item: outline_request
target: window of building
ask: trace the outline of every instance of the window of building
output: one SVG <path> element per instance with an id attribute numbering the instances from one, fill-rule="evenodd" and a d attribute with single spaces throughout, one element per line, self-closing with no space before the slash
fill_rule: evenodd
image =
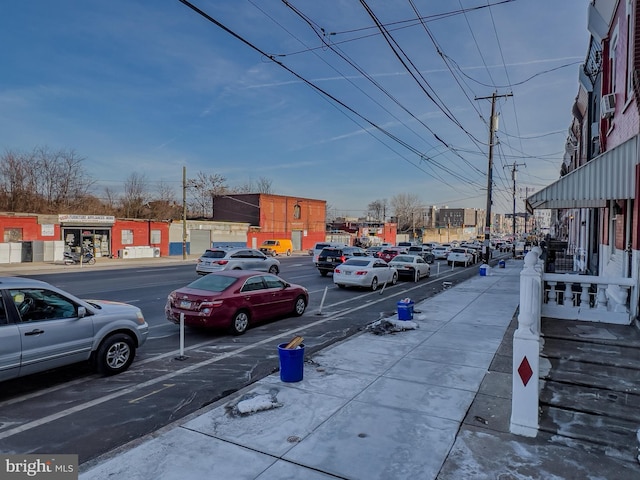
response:
<path id="1" fill-rule="evenodd" d="M 15 242 L 21 242 L 23 239 L 23 228 L 4 228 L 4 243 Z"/>
<path id="2" fill-rule="evenodd" d="M 296 219 L 300 219 L 301 217 L 301 208 L 299 204 L 295 204 L 294 206 L 293 213 L 293 218 Z"/>
<path id="3" fill-rule="evenodd" d="M 161 230 L 151 230 L 150 237 L 151 244 L 160 244 L 161 242 Z"/>
<path id="4" fill-rule="evenodd" d="M 121 243 L 124 245 L 133 245 L 134 241 L 133 232 L 133 230 L 122 230 L 121 235 Z"/>
<path id="5" fill-rule="evenodd" d="M 626 87 L 625 92 L 627 101 L 633 97 L 633 70 L 634 66 L 633 57 L 633 37 L 632 33 L 633 21 L 634 16 L 632 15 L 633 11 L 633 6 L 631 0 L 627 0 L 626 19 L 627 23 L 626 34 L 626 75 L 625 79 L 626 83 Z"/>

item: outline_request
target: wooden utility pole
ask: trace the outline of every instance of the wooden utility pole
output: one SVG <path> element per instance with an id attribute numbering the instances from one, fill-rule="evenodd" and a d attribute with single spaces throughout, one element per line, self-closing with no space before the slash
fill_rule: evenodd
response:
<path id="1" fill-rule="evenodd" d="M 483 99 L 492 99 L 491 110 L 491 114 L 489 124 L 489 142 L 488 163 L 487 186 L 487 200 L 485 226 L 484 239 L 484 257 L 483 262 L 488 264 L 491 257 L 491 247 L 490 243 L 491 225 L 492 187 L 493 182 L 492 178 L 493 164 L 494 133 L 497 129 L 497 118 L 495 114 L 495 109 L 496 99 L 502 97 L 509 97 L 514 95 L 508 94 L 498 95 L 495 91 L 491 97 L 476 97 L 476 100 Z"/>

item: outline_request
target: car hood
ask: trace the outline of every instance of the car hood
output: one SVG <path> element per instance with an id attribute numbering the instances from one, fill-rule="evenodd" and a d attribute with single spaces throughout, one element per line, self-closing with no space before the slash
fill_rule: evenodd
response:
<path id="1" fill-rule="evenodd" d="M 119 302 L 105 300 L 101 300 L 85 299 L 84 301 L 92 306 L 97 305 L 101 311 L 106 312 L 130 312 L 133 310 L 139 310 L 139 308 L 130 304 Z"/>

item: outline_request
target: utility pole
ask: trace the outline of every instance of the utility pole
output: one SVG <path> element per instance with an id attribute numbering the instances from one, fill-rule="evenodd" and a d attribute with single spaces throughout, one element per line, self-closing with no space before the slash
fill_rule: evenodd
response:
<path id="1" fill-rule="evenodd" d="M 513 207 L 512 228 L 513 241 L 515 245 L 516 237 L 516 177 L 517 167 L 526 164 L 518 164 L 514 162 L 512 166 L 512 173 L 513 189 L 512 193 L 513 197 Z M 513 255 L 515 258 L 515 249 L 513 249 Z"/>
<path id="2" fill-rule="evenodd" d="M 183 166 L 183 171 L 182 188 L 183 192 L 182 207 L 182 225 L 183 229 L 182 236 L 182 255 L 184 261 L 187 257 L 187 232 L 186 219 L 187 215 L 186 196 L 187 187 L 186 174 L 186 166 Z"/>
<path id="3" fill-rule="evenodd" d="M 528 213 L 528 211 L 526 208 L 526 204 L 525 207 L 525 216 L 524 229 L 524 233 L 527 233 Z M 533 187 L 525 187 L 525 202 L 528 197 L 528 193 L 531 189 L 532 192 L 534 189 Z"/>
<path id="4" fill-rule="evenodd" d="M 491 257 L 490 238 L 491 226 L 492 186 L 493 182 L 492 178 L 493 164 L 494 133 L 497 129 L 497 118 L 495 114 L 495 109 L 496 99 L 500 97 L 509 97 L 514 95 L 508 94 L 498 95 L 495 91 L 491 97 L 476 97 L 476 100 L 483 99 L 491 99 L 491 114 L 489 124 L 489 142 L 488 163 L 487 186 L 487 201 L 485 225 L 484 240 L 484 263 L 488 264 Z"/>

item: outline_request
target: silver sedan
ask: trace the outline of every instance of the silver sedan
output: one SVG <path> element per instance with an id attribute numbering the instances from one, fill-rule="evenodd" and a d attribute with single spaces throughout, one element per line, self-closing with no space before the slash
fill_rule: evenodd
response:
<path id="1" fill-rule="evenodd" d="M 374 291 L 382 284 L 388 283 L 395 285 L 398 279 L 398 273 L 396 268 L 386 263 L 384 260 L 372 257 L 353 257 L 336 267 L 333 274 L 333 282 L 340 288 L 344 288 L 347 286 L 355 286 L 359 287 L 370 288 Z"/>
<path id="2" fill-rule="evenodd" d="M 424 261 L 424 260 L 421 256 L 415 255 L 401 254 L 393 258 L 389 263 L 390 265 L 395 267 L 401 277 L 407 277 L 417 282 L 422 278 L 430 276 L 430 265 Z"/>

